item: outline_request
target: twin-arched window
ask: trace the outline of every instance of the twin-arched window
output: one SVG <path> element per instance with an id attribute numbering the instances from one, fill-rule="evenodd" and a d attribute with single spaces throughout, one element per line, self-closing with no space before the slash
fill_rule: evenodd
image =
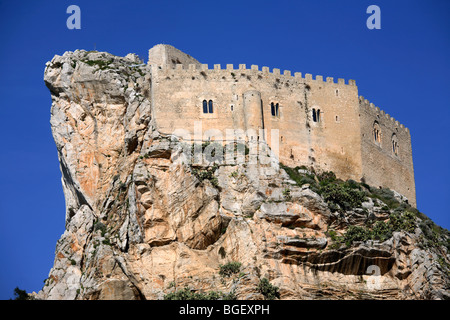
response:
<path id="1" fill-rule="evenodd" d="M 312 114 L 313 122 L 320 122 L 321 120 L 321 113 L 320 109 L 317 109 L 317 111 L 314 107 L 312 110 Z"/>
<path id="2" fill-rule="evenodd" d="M 213 102 L 212 100 L 206 101 L 208 100 L 203 100 L 203 113 L 213 113 Z"/>
<path id="3" fill-rule="evenodd" d="M 277 102 L 276 104 L 272 102 L 271 105 L 271 115 L 275 117 L 279 117 L 279 105 Z"/>

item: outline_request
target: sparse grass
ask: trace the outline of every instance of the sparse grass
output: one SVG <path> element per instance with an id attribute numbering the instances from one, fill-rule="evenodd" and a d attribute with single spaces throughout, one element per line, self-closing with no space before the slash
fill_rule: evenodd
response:
<path id="1" fill-rule="evenodd" d="M 230 177 L 237 178 L 238 176 L 238 171 L 237 170 L 232 172 L 231 171 Z"/>
<path id="2" fill-rule="evenodd" d="M 89 65 L 90 66 L 96 66 L 101 70 L 110 69 L 114 69 L 110 66 L 111 62 L 106 61 L 102 60 L 79 60 Z"/>
<path id="3" fill-rule="evenodd" d="M 285 188 L 282 193 L 283 193 L 283 196 L 287 199 L 285 200 L 290 200 L 291 198 L 291 193 L 290 195 L 291 190 L 289 188 Z"/>
<path id="4" fill-rule="evenodd" d="M 145 74 L 140 68 L 140 66 L 134 66 L 130 68 L 134 71 L 137 71 L 141 77 L 145 76 Z"/>

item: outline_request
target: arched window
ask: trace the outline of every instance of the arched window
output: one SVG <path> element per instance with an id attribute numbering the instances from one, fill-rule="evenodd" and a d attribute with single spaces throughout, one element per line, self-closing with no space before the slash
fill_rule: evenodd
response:
<path id="1" fill-rule="evenodd" d="M 209 113 L 213 113 L 213 104 L 212 100 L 209 100 L 208 104 L 209 110 L 208 109 Z"/>
<path id="2" fill-rule="evenodd" d="M 375 121 L 373 125 L 373 134 L 374 142 L 378 144 L 381 144 L 381 132 L 380 127 L 377 121 Z"/>
<path id="3" fill-rule="evenodd" d="M 317 117 L 316 110 L 314 107 L 312 110 L 312 114 L 313 122 L 317 122 Z"/>
<path id="4" fill-rule="evenodd" d="M 205 100 L 203 100 L 203 113 L 208 113 L 207 101 Z"/>
<path id="5" fill-rule="evenodd" d="M 317 112 L 316 116 L 317 120 L 317 122 L 320 122 L 321 118 L 320 120 L 321 112 L 320 114 L 320 109 L 318 109 Z"/>
<path id="6" fill-rule="evenodd" d="M 279 105 L 280 104 L 276 103 L 275 108 L 275 114 L 278 118 L 279 116 Z"/>
<path id="7" fill-rule="evenodd" d="M 392 140 L 391 138 L 392 144 L 392 151 L 394 155 L 398 156 L 399 151 L 398 140 L 396 135 L 395 132 L 392 136 Z"/>
<path id="8" fill-rule="evenodd" d="M 275 107 L 273 101 L 271 104 L 271 115 L 274 116 L 275 116 Z"/>

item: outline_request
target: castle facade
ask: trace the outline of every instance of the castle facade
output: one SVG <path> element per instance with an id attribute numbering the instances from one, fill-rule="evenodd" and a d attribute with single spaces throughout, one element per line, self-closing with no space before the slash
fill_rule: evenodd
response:
<path id="1" fill-rule="evenodd" d="M 410 132 L 407 128 L 358 94 L 358 89 L 354 80 L 338 79 L 336 83 L 333 78 L 311 75 L 273 69 L 253 65 L 249 68 L 241 63 L 237 69 L 229 63 L 224 70 L 219 63 L 210 68 L 192 57 L 169 45 L 158 45 L 149 50 L 148 63 L 151 67 L 151 93 L 153 116 L 159 132 L 169 134 L 178 129 L 187 130 L 198 140 L 204 139 L 204 133 L 211 129 L 222 130 L 253 130 L 266 133 L 264 137 L 256 136 L 250 139 L 264 139 L 270 146 L 272 129 L 278 129 L 280 163 L 291 166 L 312 166 L 317 170 L 332 171 L 341 179 L 361 180 L 373 186 L 390 188 L 405 196 L 411 205 L 416 206 L 414 175 Z M 202 122 L 202 137 L 194 136 L 194 125 L 197 120 Z"/>

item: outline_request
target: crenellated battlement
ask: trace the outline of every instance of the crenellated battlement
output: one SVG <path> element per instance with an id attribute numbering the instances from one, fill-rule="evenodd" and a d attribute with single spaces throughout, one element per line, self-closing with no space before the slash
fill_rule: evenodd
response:
<path id="1" fill-rule="evenodd" d="M 378 115 L 383 119 L 387 120 L 387 123 L 397 128 L 403 129 L 408 132 L 410 130 L 409 129 L 387 113 L 383 110 L 376 106 L 368 100 L 363 97 L 364 96 L 359 96 L 359 104 L 361 108 L 364 108 L 375 116 Z"/>
<path id="2" fill-rule="evenodd" d="M 226 76 L 232 73 L 235 74 L 254 75 L 269 78 L 282 78 L 282 79 L 294 82 L 294 81 L 306 83 L 319 83 L 352 86 L 356 86 L 356 81 L 350 78 L 346 84 L 345 79 L 339 78 L 335 81 L 334 77 L 326 77 L 325 81 L 323 75 L 316 75 L 314 79 L 312 74 L 307 73 L 303 75 L 301 72 L 297 72 L 293 73 L 289 70 L 284 70 L 282 73 L 280 68 L 272 68 L 271 72 L 268 66 L 259 67 L 258 65 L 252 65 L 248 69 L 246 64 L 238 64 L 238 68 L 235 68 L 234 64 L 226 64 L 224 69 L 221 64 L 215 64 L 211 67 L 207 64 L 190 64 L 186 65 L 182 64 L 170 65 L 153 66 L 155 71 L 162 75 L 168 75 L 184 77 L 187 76 L 195 76 L 196 73 L 203 72 L 207 75 L 218 76 Z"/>

